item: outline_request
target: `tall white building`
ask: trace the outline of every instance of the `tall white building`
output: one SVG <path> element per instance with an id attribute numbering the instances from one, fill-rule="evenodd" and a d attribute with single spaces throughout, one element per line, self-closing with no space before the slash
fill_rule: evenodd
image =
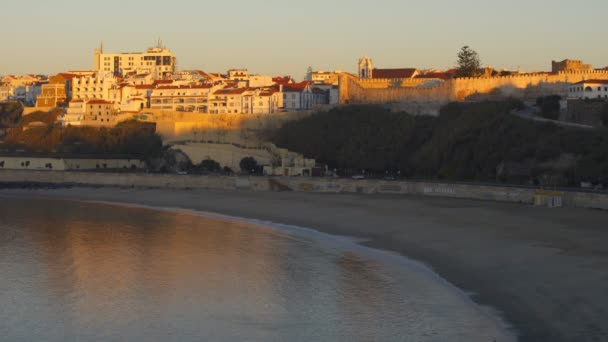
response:
<path id="1" fill-rule="evenodd" d="M 104 53 L 102 44 L 99 49 L 94 49 L 94 69 L 97 71 L 103 71 L 123 75 L 132 72 L 139 74 L 147 73 L 154 75 L 155 78 L 159 78 L 169 73 L 175 72 L 176 66 L 176 60 L 175 55 L 169 50 L 160 44 L 156 47 L 150 48 L 145 52 L 109 53 Z"/>
<path id="2" fill-rule="evenodd" d="M 84 100 L 101 99 L 113 102 L 120 102 L 120 91 L 118 85 L 118 81 L 115 75 L 107 71 L 97 71 L 75 76 L 72 80 L 72 99 L 79 100 Z"/>

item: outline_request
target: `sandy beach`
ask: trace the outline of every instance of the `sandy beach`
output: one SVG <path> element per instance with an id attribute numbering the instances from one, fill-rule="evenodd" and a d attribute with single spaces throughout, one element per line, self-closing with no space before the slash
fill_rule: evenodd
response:
<path id="1" fill-rule="evenodd" d="M 331 234 L 355 237 L 368 246 L 396 252 L 426 264 L 454 285 L 472 294 L 476 302 L 498 309 L 519 334 L 522 341 L 608 341 L 608 212 L 574 208 L 548 209 L 514 204 L 438 198 L 380 195 L 359 195 L 276 192 L 186 190 L 182 191 L 106 188 L 66 188 L 62 189 L 0 189 L 0 200 L 7 201 L 12 196 L 20 196 L 131 203 L 160 207 L 186 208 L 307 227 Z"/>

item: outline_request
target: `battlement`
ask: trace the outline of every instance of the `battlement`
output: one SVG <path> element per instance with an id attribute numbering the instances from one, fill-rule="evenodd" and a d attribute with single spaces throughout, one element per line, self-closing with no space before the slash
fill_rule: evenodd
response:
<path id="1" fill-rule="evenodd" d="M 570 84 L 593 78 L 608 80 L 608 70 L 569 70 L 555 73 L 533 73 L 486 77 L 468 77 L 445 80 L 431 79 L 362 79 L 352 76 L 340 76 L 340 103 L 446 103 L 452 101 L 462 101 L 495 98 L 513 97 L 528 100 L 535 100 L 538 96 L 559 95 L 564 97 L 568 96 L 568 88 Z M 428 82 L 428 86 L 420 86 Z"/>

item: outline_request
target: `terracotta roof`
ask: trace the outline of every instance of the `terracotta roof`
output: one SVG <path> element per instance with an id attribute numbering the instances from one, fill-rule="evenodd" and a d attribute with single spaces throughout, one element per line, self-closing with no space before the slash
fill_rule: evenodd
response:
<path id="1" fill-rule="evenodd" d="M 87 104 L 112 104 L 114 103 L 103 100 L 100 99 L 96 100 L 91 100 L 87 101 Z"/>
<path id="2" fill-rule="evenodd" d="M 214 95 L 229 95 L 233 94 L 236 95 L 241 94 L 248 90 L 247 88 L 228 88 L 226 89 L 220 89 L 215 92 L 214 91 Z"/>
<path id="3" fill-rule="evenodd" d="M 449 71 L 441 72 L 429 72 L 422 75 L 419 75 L 414 78 L 434 78 L 441 79 L 445 80 L 454 78 L 456 74 L 456 70 L 447 70 Z"/>
<path id="4" fill-rule="evenodd" d="M 68 73 L 60 73 L 58 74 L 57 75 L 57 76 L 61 76 L 66 79 L 69 80 L 73 79 L 73 78 L 78 76 L 79 75 Z"/>
<path id="5" fill-rule="evenodd" d="M 154 89 L 154 86 L 152 85 L 135 85 L 134 87 L 137 89 Z"/>
<path id="6" fill-rule="evenodd" d="M 412 68 L 402 68 L 400 69 L 373 69 L 372 74 L 372 78 L 377 79 L 387 79 L 408 78 L 412 78 L 418 69 Z"/>
<path id="7" fill-rule="evenodd" d="M 286 76 L 282 77 L 273 77 L 272 80 L 275 84 L 283 85 L 293 83 L 293 79 L 289 76 Z"/>
<path id="8" fill-rule="evenodd" d="M 574 83 L 577 84 L 608 84 L 608 80 L 590 79 L 592 80 L 585 80 L 580 82 Z"/>
<path id="9" fill-rule="evenodd" d="M 153 84 L 172 84 L 173 82 L 173 80 L 154 80 Z"/>
<path id="10" fill-rule="evenodd" d="M 283 92 L 301 92 L 309 86 L 310 86 L 312 82 L 304 81 L 299 83 L 294 83 L 286 85 L 283 85 Z"/>
<path id="11" fill-rule="evenodd" d="M 212 87 L 211 85 L 198 85 L 194 86 L 186 85 L 182 85 L 178 86 L 160 86 L 155 89 L 157 89 L 161 90 L 180 89 L 208 89 Z"/>

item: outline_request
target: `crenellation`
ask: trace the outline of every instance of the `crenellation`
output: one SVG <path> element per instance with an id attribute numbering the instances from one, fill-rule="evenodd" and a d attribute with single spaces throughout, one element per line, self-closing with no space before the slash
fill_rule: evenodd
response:
<path id="1" fill-rule="evenodd" d="M 467 101 L 498 98 L 513 97 L 531 101 L 541 96 L 556 95 L 567 97 L 569 84 L 591 78 L 608 80 L 608 70 L 569 70 L 556 73 L 544 73 L 516 74 L 505 76 L 481 77 L 467 77 L 444 80 L 439 84 L 426 87 L 410 86 L 390 87 L 392 80 L 383 79 L 377 80 L 362 80 L 355 77 L 344 76 L 340 78 L 340 95 L 341 103 L 397 103 L 401 102 L 440 103 L 445 103 L 453 101 Z M 420 79 L 403 80 L 402 84 L 416 84 Z M 422 84 L 432 79 L 422 79 Z"/>

